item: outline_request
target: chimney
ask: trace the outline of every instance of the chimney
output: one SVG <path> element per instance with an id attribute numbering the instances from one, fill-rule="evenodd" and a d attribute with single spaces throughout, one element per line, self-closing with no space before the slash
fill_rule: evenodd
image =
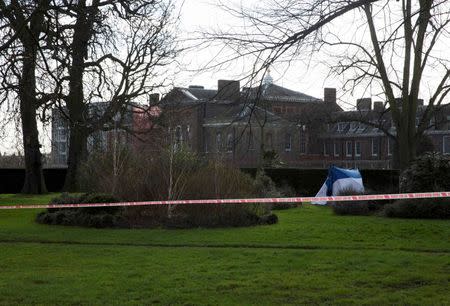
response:
<path id="1" fill-rule="evenodd" d="M 204 89 L 204 86 L 198 85 L 189 85 L 189 89 Z"/>
<path id="2" fill-rule="evenodd" d="M 149 104 L 151 105 L 155 105 L 159 103 L 160 99 L 160 94 L 158 93 L 153 93 L 149 95 Z"/>
<path id="3" fill-rule="evenodd" d="M 370 111 L 371 109 L 372 99 L 370 98 L 362 98 L 357 100 L 357 110 L 362 111 Z"/>
<path id="4" fill-rule="evenodd" d="M 218 91 L 216 97 L 217 100 L 229 100 L 234 101 L 239 99 L 240 97 L 240 83 L 239 81 L 229 80 L 218 80 Z"/>
<path id="5" fill-rule="evenodd" d="M 335 104 L 336 102 L 336 88 L 324 88 L 324 102 L 328 103 L 332 103 Z"/>
<path id="6" fill-rule="evenodd" d="M 384 103 L 381 101 L 375 101 L 373 105 L 373 107 L 374 111 L 379 112 L 380 112 L 380 113 L 384 111 Z"/>

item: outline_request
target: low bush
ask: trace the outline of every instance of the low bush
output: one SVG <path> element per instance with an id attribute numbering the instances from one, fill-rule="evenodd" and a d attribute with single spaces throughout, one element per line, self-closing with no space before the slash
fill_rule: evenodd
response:
<path id="1" fill-rule="evenodd" d="M 450 219 L 450 198 L 439 198 L 437 199 L 407 199 L 395 201 L 394 203 L 386 205 L 381 214 L 387 217 L 398 218 L 412 218 L 435 219 Z"/>
<path id="2" fill-rule="evenodd" d="M 387 202 L 373 201 L 362 200 L 360 201 L 346 201 L 332 202 L 331 205 L 334 213 L 338 215 L 370 215 L 376 212 L 381 210 L 386 203 Z M 351 189 L 347 189 L 342 191 L 338 194 L 339 196 L 356 195 L 363 195 L 368 193 L 362 193 Z"/>
<path id="3" fill-rule="evenodd" d="M 84 188 L 96 193 L 110 193 L 126 201 L 194 199 L 217 199 L 262 197 L 266 196 L 267 189 L 265 183 L 259 183 L 250 176 L 233 167 L 214 161 L 206 162 L 191 152 L 182 149 L 175 151 L 169 149 L 158 154 L 133 153 L 121 151 L 121 163 L 119 168 L 111 164 L 111 153 L 93 154 L 83 167 L 81 180 L 84 184 Z M 209 227 L 245 226 L 261 224 L 270 224 L 277 221 L 276 216 L 271 215 L 271 204 L 256 204 L 219 205 L 215 204 L 195 205 L 169 205 L 125 207 L 118 213 L 111 213 L 113 226 L 120 224 L 129 227 L 163 227 L 176 228 Z M 86 217 L 84 224 L 100 223 L 90 217 Z M 101 225 L 112 221 L 110 217 L 103 217 Z"/>
<path id="4" fill-rule="evenodd" d="M 259 169 L 256 174 L 253 184 L 259 197 L 270 198 L 293 197 L 295 196 L 295 192 L 287 184 L 283 184 L 281 188 L 277 188 L 277 187 L 271 178 L 266 174 L 264 170 Z M 284 203 L 272 203 L 270 207 L 274 210 L 281 210 L 293 208 L 298 206 L 297 203 L 282 202 Z"/>
<path id="5" fill-rule="evenodd" d="M 450 179 L 450 157 L 434 152 L 432 153 L 426 153 L 412 162 L 410 166 L 401 173 L 400 178 L 400 191 L 405 193 L 416 192 L 425 192 L 442 191 L 447 189 Z"/>
<path id="6" fill-rule="evenodd" d="M 86 207 L 82 207 L 78 208 L 52 208 L 38 214 L 35 220 L 39 223 L 57 225 L 66 225 L 92 227 L 100 228 L 111 227 L 127 227 L 128 223 L 122 216 L 123 211 L 123 207 L 94 207 L 90 208 Z M 53 199 L 49 204 L 67 204 L 90 203 L 112 203 L 119 202 L 119 200 L 111 195 L 103 194 L 84 194 L 76 196 L 66 194 L 62 194 L 61 196 Z"/>

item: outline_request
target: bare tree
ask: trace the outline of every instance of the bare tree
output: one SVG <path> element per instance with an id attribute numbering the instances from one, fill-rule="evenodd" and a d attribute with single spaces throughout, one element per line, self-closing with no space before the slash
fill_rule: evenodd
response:
<path id="1" fill-rule="evenodd" d="M 45 193 L 46 189 L 42 169 L 42 159 L 38 137 L 37 118 L 37 111 L 43 102 L 39 94 L 40 90 L 37 85 L 38 83 L 36 74 L 38 69 L 38 61 L 42 55 L 40 47 L 46 30 L 45 23 L 45 14 L 48 12 L 51 0 L 33 1 L 21 1 L 15 0 L 7 2 L 0 0 L 0 55 L 1 77 L 0 92 L 3 102 L 7 103 L 17 99 L 19 105 L 20 121 L 22 126 L 23 146 L 25 157 L 25 182 L 22 189 L 22 193 Z"/>
<path id="2" fill-rule="evenodd" d="M 215 65 L 219 66 L 236 58 L 245 57 L 255 59 L 256 72 L 265 71 L 271 64 L 282 63 L 290 64 L 296 60 L 301 60 L 308 56 L 320 55 L 319 51 L 324 49 L 333 50 L 333 57 L 326 57 L 331 61 L 336 60 L 332 70 L 347 80 L 345 88 L 351 91 L 358 88 L 380 90 L 385 101 L 396 129 L 390 132 L 389 136 L 396 140 L 396 166 L 402 169 L 406 167 L 415 156 L 417 146 L 433 115 L 441 106 L 449 91 L 450 66 L 448 53 L 442 51 L 442 41 L 448 42 L 450 17 L 448 1 L 438 0 L 403 0 L 399 1 L 375 0 L 311 0 L 307 1 L 289 0 L 276 1 L 268 0 L 257 8 L 249 10 L 222 5 L 227 11 L 245 20 L 247 25 L 243 32 L 215 32 L 205 36 L 209 41 L 213 40 L 224 42 L 237 52 L 232 56 Z M 420 121 L 416 122 L 419 98 L 427 92 L 430 100 L 420 115 Z M 335 34 L 344 26 L 353 31 L 350 35 Z M 345 23 L 345 17 L 351 13 L 352 17 L 351 23 Z M 431 74 L 433 78 L 425 79 Z"/>
<path id="3" fill-rule="evenodd" d="M 178 18 L 172 17 L 173 3 L 169 0 L 141 0 L 137 1 L 123 0 L 95 0 L 91 1 L 82 0 L 78 1 L 63 1 L 55 10 L 51 18 L 52 26 L 55 30 L 50 37 L 54 52 L 53 57 L 57 62 L 59 74 L 58 79 L 67 89 L 63 90 L 60 109 L 69 124 L 70 130 L 68 162 L 68 169 L 64 190 L 77 190 L 77 174 L 80 162 L 87 155 L 87 137 L 98 130 L 110 130 L 114 128 L 114 118 L 124 118 L 126 113 L 130 111 L 130 106 L 137 106 L 136 101 L 146 101 L 149 93 L 165 84 L 167 77 L 160 68 L 167 66 L 172 63 L 177 52 L 175 40 L 175 28 Z M 105 105 L 99 112 L 89 105 L 100 101 Z"/>

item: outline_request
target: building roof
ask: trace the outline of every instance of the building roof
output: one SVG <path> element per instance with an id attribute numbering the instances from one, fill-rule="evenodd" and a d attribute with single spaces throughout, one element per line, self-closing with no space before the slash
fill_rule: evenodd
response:
<path id="1" fill-rule="evenodd" d="M 239 103 L 241 104 L 221 105 L 212 105 L 213 107 L 206 106 L 205 117 L 205 124 L 217 124 L 221 123 L 226 124 L 241 122 L 246 124 L 250 122 L 250 120 L 255 121 L 263 121 L 263 119 L 265 123 L 287 123 L 287 121 L 281 117 L 267 110 L 250 103 Z"/>
<path id="2" fill-rule="evenodd" d="M 259 94 L 261 95 L 262 99 L 267 100 L 275 101 L 292 102 L 321 102 L 324 100 L 310 96 L 303 93 L 292 90 L 270 83 L 268 84 L 264 84 L 262 88 L 258 87 L 254 87 L 247 90 L 249 90 L 250 97 L 255 97 Z"/>
<path id="3" fill-rule="evenodd" d="M 312 102 L 323 102 L 323 100 L 318 98 L 313 97 L 300 92 L 295 91 L 270 83 L 262 85 L 264 86 L 258 87 L 247 88 L 241 91 L 240 95 L 241 97 L 240 102 L 242 103 L 249 99 L 255 99 L 259 96 L 261 100 L 270 101 L 278 101 L 299 103 Z M 214 89 L 205 89 L 201 86 L 191 86 L 187 88 L 181 87 L 176 87 L 163 99 L 170 103 L 170 100 L 176 97 L 177 103 L 184 104 L 190 104 L 200 102 L 214 101 L 219 103 L 223 102 L 227 103 L 231 101 L 220 100 L 216 99 L 218 91 Z"/>

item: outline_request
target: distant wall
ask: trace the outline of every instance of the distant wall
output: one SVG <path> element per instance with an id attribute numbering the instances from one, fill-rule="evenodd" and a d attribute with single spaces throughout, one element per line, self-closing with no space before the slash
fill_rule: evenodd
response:
<path id="1" fill-rule="evenodd" d="M 25 169 L 0 169 L 0 193 L 19 193 L 24 183 Z M 64 183 L 66 173 L 66 169 L 62 168 L 50 168 L 43 170 L 47 188 L 51 192 L 58 192 L 62 190 Z"/>
<path id="2" fill-rule="evenodd" d="M 327 176 L 328 170 L 326 169 L 265 169 L 266 174 L 275 182 L 277 186 L 287 185 L 293 188 L 298 196 L 315 196 L 318 191 L 323 184 Z M 398 182 L 399 174 L 398 170 L 383 170 L 372 169 L 368 170 L 360 170 L 366 190 L 372 193 L 398 193 Z M 252 175 L 256 174 L 257 169 L 253 168 L 246 168 L 241 170 Z"/>

